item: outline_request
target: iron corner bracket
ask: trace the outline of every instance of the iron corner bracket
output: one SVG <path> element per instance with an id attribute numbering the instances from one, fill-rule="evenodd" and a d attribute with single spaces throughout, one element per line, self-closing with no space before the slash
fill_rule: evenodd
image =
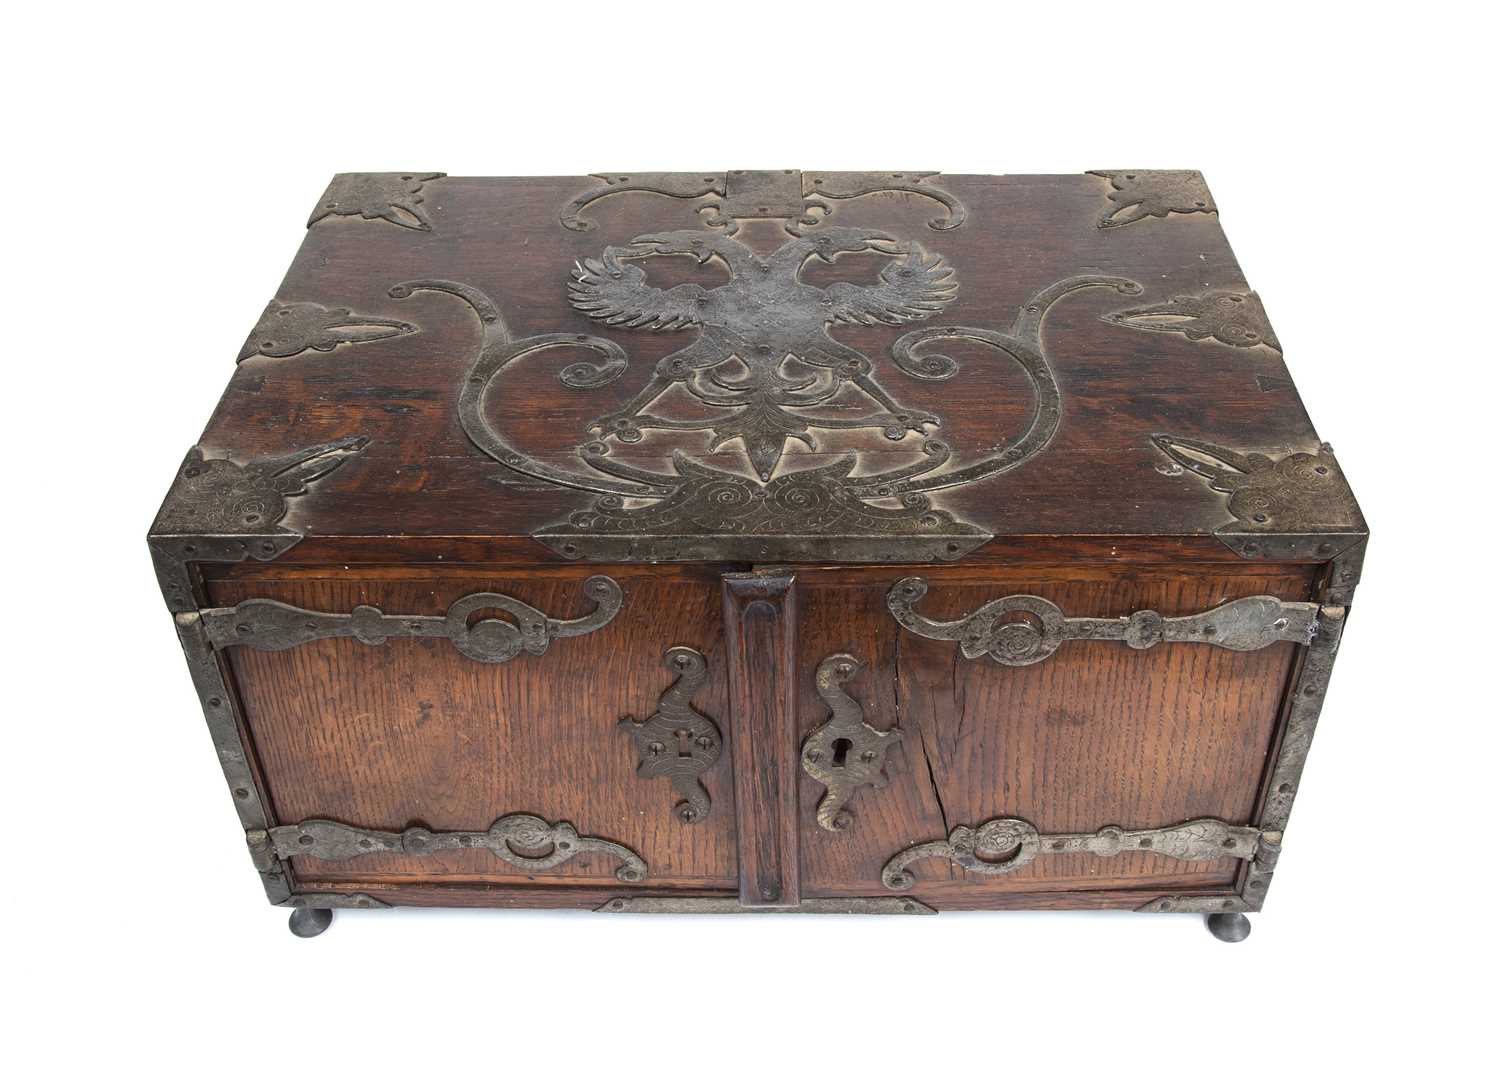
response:
<path id="1" fill-rule="evenodd" d="M 196 611 L 198 607 L 192 567 L 193 563 L 237 563 L 252 559 L 264 562 L 276 559 L 300 541 L 303 535 L 296 533 L 235 537 L 213 536 L 170 536 L 153 534 L 148 537 L 148 543 L 160 589 L 169 610 L 174 614 Z"/>
<path id="2" fill-rule="evenodd" d="M 309 486 L 336 470 L 368 446 L 368 437 L 353 436 L 309 446 L 288 454 L 236 460 L 220 452 L 208 459 L 201 444 L 189 450 L 147 536 L 162 594 L 173 614 L 197 610 L 192 562 L 238 563 L 250 559 L 270 562 L 301 541 L 304 533 L 282 523 L 290 509 L 287 500 L 306 495 Z"/>

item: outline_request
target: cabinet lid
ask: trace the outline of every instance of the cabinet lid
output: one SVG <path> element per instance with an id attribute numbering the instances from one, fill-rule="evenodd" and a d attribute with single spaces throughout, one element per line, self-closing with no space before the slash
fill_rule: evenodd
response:
<path id="1" fill-rule="evenodd" d="M 242 349 L 219 407 L 180 470 L 152 530 L 154 545 L 188 538 L 266 560 L 303 541 L 481 542 L 538 560 L 641 561 L 919 562 L 963 558 L 998 537 L 1209 538 L 1242 556 L 1326 560 L 1360 541 L 1365 525 L 1336 461 L 1306 416 L 1260 299 L 1242 277 L 1201 174 L 1191 171 L 1117 170 L 1047 177 L 785 170 L 601 175 L 578 178 L 457 178 L 434 172 L 338 174 L 315 206 L 298 257 Z"/>

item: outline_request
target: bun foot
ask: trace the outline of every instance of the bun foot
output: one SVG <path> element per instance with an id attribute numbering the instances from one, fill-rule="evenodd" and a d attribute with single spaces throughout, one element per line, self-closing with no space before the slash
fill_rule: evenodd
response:
<path id="1" fill-rule="evenodd" d="M 293 910 L 288 921 L 288 928 L 296 937 L 309 938 L 318 936 L 328 928 L 333 918 L 333 909 L 317 909 L 302 907 Z"/>
<path id="2" fill-rule="evenodd" d="M 1211 934 L 1219 940 L 1228 943 L 1237 943 L 1246 939 L 1251 931 L 1251 922 L 1244 913 L 1211 913 L 1206 915 L 1206 925 Z"/>

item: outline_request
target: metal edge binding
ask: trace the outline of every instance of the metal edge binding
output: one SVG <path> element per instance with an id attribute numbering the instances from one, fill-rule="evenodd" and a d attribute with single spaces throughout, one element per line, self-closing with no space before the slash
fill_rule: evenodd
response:
<path id="1" fill-rule="evenodd" d="M 1334 606 L 1320 608 L 1318 633 L 1305 655 L 1289 693 L 1289 710 L 1265 797 L 1254 824 L 1262 833 L 1257 853 L 1244 866 L 1237 892 L 1218 895 L 1192 895 L 1160 897 L 1136 909 L 1141 912 L 1179 912 L 1188 913 L 1255 912 L 1262 909 L 1282 849 L 1285 830 L 1328 687 L 1346 619 L 1346 608 Z"/>
<path id="2" fill-rule="evenodd" d="M 1322 599 L 1325 604 L 1347 607 L 1352 604 L 1353 594 L 1361 579 L 1365 555 L 1369 539 L 1366 533 L 1362 538 L 1342 551 L 1330 561 L 1327 577 L 1324 581 Z"/>
<path id="3" fill-rule="evenodd" d="M 291 894 L 287 876 L 270 851 L 267 833 L 269 813 L 260 796 L 248 752 L 239 732 L 235 695 L 228 685 L 217 655 L 210 646 L 205 627 L 198 612 L 179 612 L 174 617 L 177 632 L 214 746 L 238 816 L 245 833 L 251 856 L 270 902 L 279 905 Z"/>
<path id="4" fill-rule="evenodd" d="M 1281 851 L 1282 841 L 1327 691 L 1347 616 L 1345 607 L 1325 607 L 1320 610 L 1318 636 L 1305 655 L 1289 694 L 1289 709 L 1265 794 L 1255 822 L 1263 832 L 1261 850 L 1244 871 L 1242 892 L 1249 909 L 1258 910 L 1262 907 Z"/>
<path id="5" fill-rule="evenodd" d="M 804 899 L 796 906 L 744 906 L 735 897 L 649 896 L 645 897 L 614 897 L 594 909 L 596 913 L 760 914 L 793 913 L 836 915 L 936 915 L 938 910 L 911 897 L 857 897 Z"/>
<path id="6" fill-rule="evenodd" d="M 275 904 L 279 906 L 296 909 L 394 909 L 393 905 L 363 893 L 325 892 L 305 892 L 290 895 Z"/>
<path id="7" fill-rule="evenodd" d="M 276 559 L 302 540 L 303 534 L 292 532 L 234 537 L 149 535 L 147 540 L 159 586 L 169 611 L 173 613 L 196 612 L 198 608 L 191 565 L 195 563 L 238 563 L 252 558 L 264 562 Z"/>
<path id="8" fill-rule="evenodd" d="M 1136 908 L 1134 912 L 1143 913 L 1185 913 L 1196 914 L 1246 912 L 1254 910 L 1244 898 L 1232 893 L 1218 895 L 1196 895 L 1162 896 Z"/>

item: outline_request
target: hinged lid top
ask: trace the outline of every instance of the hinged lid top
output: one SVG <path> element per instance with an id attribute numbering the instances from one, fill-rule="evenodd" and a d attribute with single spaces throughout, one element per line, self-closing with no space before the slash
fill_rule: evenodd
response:
<path id="1" fill-rule="evenodd" d="M 1304 414 L 1261 302 L 1239 273 L 1203 178 L 1193 171 L 1111 171 L 1053 177 L 782 171 L 602 175 L 586 178 L 458 178 L 430 172 L 337 175 L 312 212 L 306 239 L 281 288 L 247 339 L 223 402 L 182 468 L 152 532 L 158 539 L 203 536 L 266 560 L 303 538 L 443 538 L 522 546 L 536 559 L 640 560 L 915 561 L 958 559 L 998 535 L 1216 536 L 1240 554 L 1326 560 L 1357 542 L 1365 527 L 1337 464 Z"/>

